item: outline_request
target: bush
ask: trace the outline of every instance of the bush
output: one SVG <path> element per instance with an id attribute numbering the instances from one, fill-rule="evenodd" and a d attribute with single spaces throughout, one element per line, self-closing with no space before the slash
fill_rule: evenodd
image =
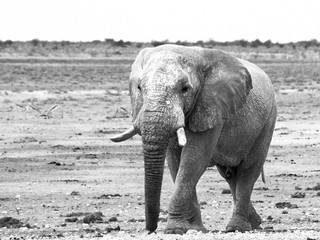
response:
<path id="1" fill-rule="evenodd" d="M 320 42 L 319 42 L 315 39 L 311 39 L 313 40 L 305 41 L 300 41 L 296 43 L 299 46 L 301 46 L 305 48 L 314 47 L 318 47 L 320 46 Z"/>
<path id="2" fill-rule="evenodd" d="M 65 41 L 61 41 L 61 45 L 62 47 L 69 46 L 70 45 L 70 41 L 67 41 L 63 40 Z"/>
<path id="3" fill-rule="evenodd" d="M 141 48 L 143 45 L 143 43 L 139 42 L 137 42 L 136 45 L 137 48 Z"/>
<path id="4" fill-rule="evenodd" d="M 166 44 L 170 43 L 169 42 L 168 40 L 158 41 L 156 41 L 152 40 L 151 43 L 152 46 L 155 47 Z"/>
<path id="5" fill-rule="evenodd" d="M 202 47 L 204 47 L 204 41 L 200 40 L 198 41 L 197 41 L 194 45 Z"/>
<path id="6" fill-rule="evenodd" d="M 263 45 L 264 46 L 268 48 L 271 48 L 273 44 L 271 40 L 268 40 L 264 42 Z"/>
<path id="7" fill-rule="evenodd" d="M 247 47 L 251 44 L 246 40 L 242 39 L 241 40 L 235 41 L 236 45 L 243 47 Z"/>
<path id="8" fill-rule="evenodd" d="M 6 40 L 4 43 L 5 46 L 11 46 L 13 43 L 14 42 L 10 40 Z"/>
<path id="9" fill-rule="evenodd" d="M 250 45 L 251 47 L 256 48 L 262 45 L 262 42 L 258 39 L 255 40 L 250 43 Z"/>
<path id="10" fill-rule="evenodd" d="M 31 44 L 35 47 L 39 45 L 40 41 L 39 39 L 33 39 L 32 41 L 31 39 Z"/>
<path id="11" fill-rule="evenodd" d="M 178 41 L 174 44 L 185 46 L 190 46 L 193 44 L 186 41 Z"/>

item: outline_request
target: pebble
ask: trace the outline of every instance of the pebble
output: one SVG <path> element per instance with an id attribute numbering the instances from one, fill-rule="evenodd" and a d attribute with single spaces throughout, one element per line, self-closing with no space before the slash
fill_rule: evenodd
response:
<path id="1" fill-rule="evenodd" d="M 118 221 L 117 217 L 112 217 L 107 221 L 112 222 L 117 222 Z"/>
<path id="2" fill-rule="evenodd" d="M 231 194 L 231 190 L 229 189 L 223 189 L 222 192 L 222 194 Z"/>
<path id="3" fill-rule="evenodd" d="M 207 205 L 207 202 L 205 201 L 200 201 L 200 206 Z"/>
<path id="4" fill-rule="evenodd" d="M 305 198 L 306 194 L 303 192 L 297 192 L 293 194 L 290 196 L 293 198 Z"/>
<path id="5" fill-rule="evenodd" d="M 102 216 L 102 215 L 97 213 L 94 213 L 86 215 L 83 219 L 83 223 L 87 223 L 88 224 L 94 222 L 98 222 L 103 221 Z"/>

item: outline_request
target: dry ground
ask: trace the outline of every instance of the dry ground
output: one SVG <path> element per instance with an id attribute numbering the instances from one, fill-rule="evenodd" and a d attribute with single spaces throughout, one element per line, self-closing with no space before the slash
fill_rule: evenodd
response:
<path id="1" fill-rule="evenodd" d="M 202 207 L 204 223 L 211 232 L 205 235 L 191 232 L 181 237 L 160 234 L 166 225 L 167 206 L 174 187 L 166 168 L 165 172 L 161 205 L 161 213 L 158 234 L 147 235 L 144 229 L 143 166 L 139 136 L 123 143 L 112 143 L 108 138 L 130 126 L 130 119 L 127 112 L 130 108 L 127 83 L 132 59 L 97 59 L 93 60 L 43 59 L 0 59 L 0 224 L 8 226 L 0 228 L 0 239 L 79 238 L 90 238 L 94 237 L 128 239 L 244 239 L 320 239 L 320 87 L 320 63 L 258 63 L 269 75 L 273 79 L 277 96 L 279 117 L 265 167 L 266 185 L 259 179 L 256 184 L 252 199 L 263 220 L 262 226 L 263 230 L 244 235 L 240 233 L 232 234 L 222 233 L 232 213 L 232 199 L 230 194 L 222 194 L 223 189 L 228 188 L 227 184 L 219 175 L 215 168 L 209 168 L 198 184 L 198 192 Z M 5 222 L 4 217 L 12 217 L 11 222 Z M 104 216 L 98 214 L 88 215 L 100 211 Z M 87 224 L 90 219 L 97 222 Z M 51 113 L 47 111 L 56 106 Z"/>

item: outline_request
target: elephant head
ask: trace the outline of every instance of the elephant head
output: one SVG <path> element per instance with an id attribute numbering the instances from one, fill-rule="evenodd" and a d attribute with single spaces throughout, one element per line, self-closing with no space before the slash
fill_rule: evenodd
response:
<path id="1" fill-rule="evenodd" d="M 171 45 L 163 45 L 155 48 L 148 48 L 141 50 L 132 66 L 129 84 L 132 108 L 132 116 L 133 126 L 125 132 L 112 138 L 113 141 L 123 141 L 138 133 L 142 136 L 145 171 L 145 188 L 146 228 L 151 231 L 156 230 L 159 212 L 160 198 L 165 156 L 168 145 L 170 139 L 176 138 L 182 148 L 186 143 L 185 128 L 191 131 L 205 131 L 216 126 L 234 114 L 243 106 L 252 87 L 251 77 L 248 71 L 239 60 L 225 52 L 217 50 L 205 49 L 194 47 L 186 47 Z"/>

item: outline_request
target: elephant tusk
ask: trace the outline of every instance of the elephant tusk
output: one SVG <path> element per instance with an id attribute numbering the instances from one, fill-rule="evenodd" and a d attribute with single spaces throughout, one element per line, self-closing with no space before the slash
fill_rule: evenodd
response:
<path id="1" fill-rule="evenodd" d="M 179 146 L 184 147 L 186 145 L 187 141 L 184 129 L 182 126 L 181 129 L 180 127 L 177 131 L 177 134 Z"/>
<path id="2" fill-rule="evenodd" d="M 110 138 L 111 141 L 115 142 L 119 142 L 124 141 L 132 137 L 137 134 L 137 132 L 133 126 L 132 127 L 128 129 L 124 132 L 115 136 L 111 137 Z"/>

